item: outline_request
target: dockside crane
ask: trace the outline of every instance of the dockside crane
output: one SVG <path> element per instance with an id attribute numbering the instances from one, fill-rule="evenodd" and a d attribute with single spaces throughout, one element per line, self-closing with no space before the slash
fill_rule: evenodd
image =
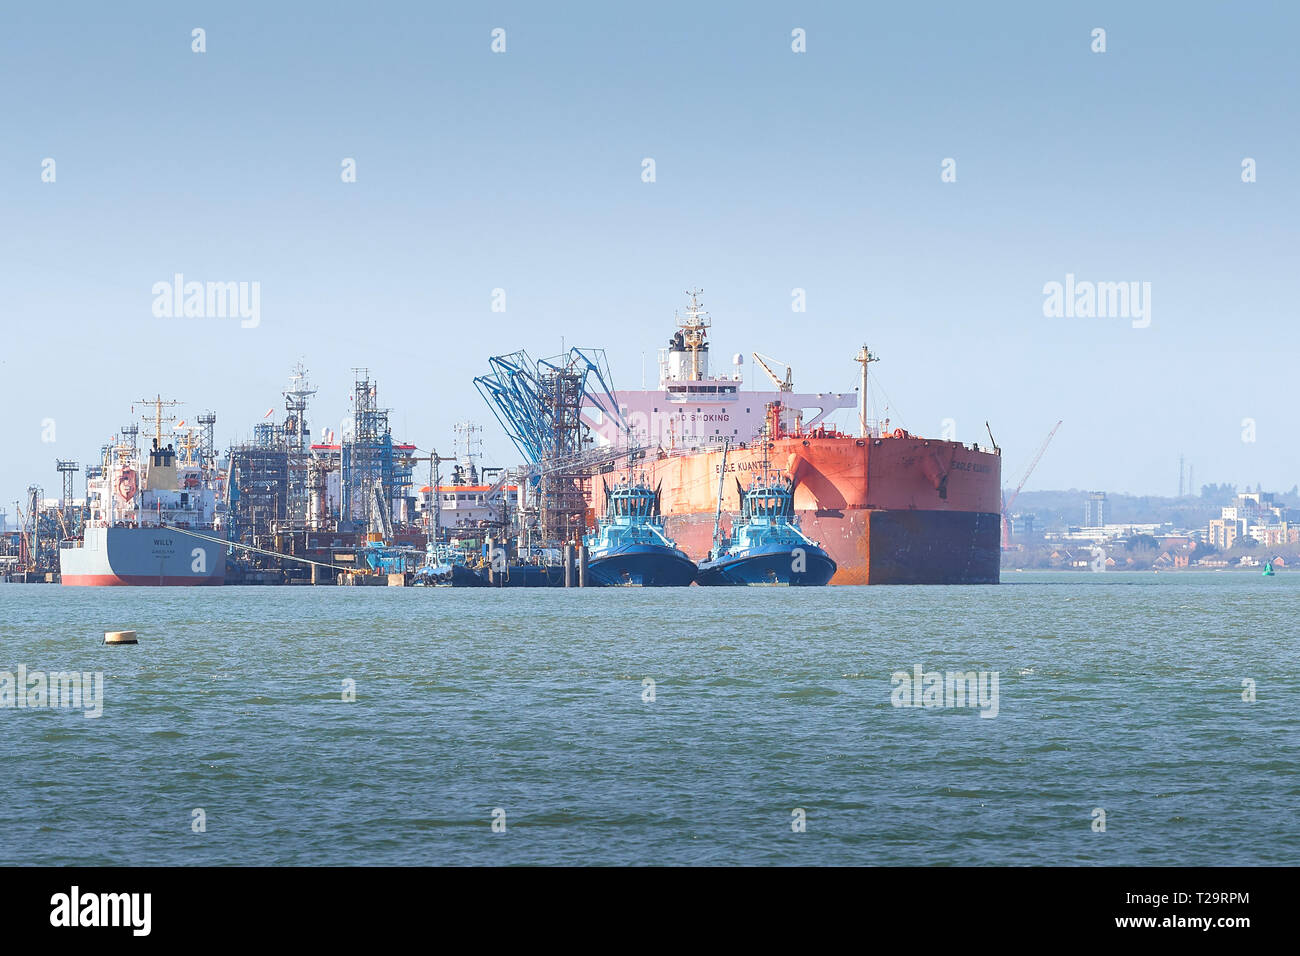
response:
<path id="1" fill-rule="evenodd" d="M 1003 501 L 1001 517 L 1001 547 L 1004 551 L 1010 547 L 1010 512 L 1021 490 L 1042 457 L 1063 420 L 1059 420 L 1049 432 L 1021 477 L 1013 493 L 1008 500 L 1003 492 Z"/>

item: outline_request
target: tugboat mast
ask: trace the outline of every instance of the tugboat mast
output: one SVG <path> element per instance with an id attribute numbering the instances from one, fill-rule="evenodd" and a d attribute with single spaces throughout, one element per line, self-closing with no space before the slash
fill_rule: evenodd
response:
<path id="1" fill-rule="evenodd" d="M 720 522 L 723 500 L 723 493 L 726 476 L 726 466 L 729 449 L 729 439 L 724 439 L 722 460 L 719 474 L 717 506 L 715 514 L 715 524 L 713 537 L 715 552 L 721 549 L 721 539 Z"/>

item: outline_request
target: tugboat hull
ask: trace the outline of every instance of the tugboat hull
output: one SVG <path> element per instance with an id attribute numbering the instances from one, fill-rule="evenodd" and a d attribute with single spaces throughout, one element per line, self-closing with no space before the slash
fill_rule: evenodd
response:
<path id="1" fill-rule="evenodd" d="M 658 545 L 636 544 L 603 553 L 593 554 L 588 562 L 588 572 L 593 585 L 607 587 L 688 587 L 696 578 L 697 568 L 684 553 L 679 550 Z"/>
<path id="2" fill-rule="evenodd" d="M 837 570 L 836 564 L 822 548 L 814 546 L 788 546 L 780 545 L 722 557 L 718 560 L 701 562 L 696 583 L 705 586 L 823 586 L 828 584 Z"/>

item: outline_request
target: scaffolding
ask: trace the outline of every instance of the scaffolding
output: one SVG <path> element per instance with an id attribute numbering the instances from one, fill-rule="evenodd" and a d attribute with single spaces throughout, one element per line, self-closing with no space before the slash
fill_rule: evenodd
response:
<path id="1" fill-rule="evenodd" d="M 283 433 L 287 448 L 288 468 L 287 508 L 291 527 L 297 530 L 305 529 L 309 523 L 309 505 L 312 481 L 309 472 L 310 448 L 310 434 L 306 416 L 309 399 L 318 391 L 308 383 L 306 369 L 299 362 L 291 372 L 289 388 L 284 392 L 286 414 L 283 427 Z"/>
<path id="2" fill-rule="evenodd" d="M 225 491 L 228 537 L 232 542 L 279 551 L 294 551 L 306 544 L 306 531 L 324 529 L 327 517 L 326 484 L 327 464 L 313 459 L 307 414 L 310 399 L 318 390 L 308 382 L 306 370 L 300 362 L 291 370 L 289 386 L 282 392 L 285 412 L 283 421 L 266 420 L 254 425 L 251 441 L 230 446 Z M 209 430 L 216 416 L 206 412 L 197 421 Z M 204 433 L 201 440 L 204 445 L 209 440 Z"/>
<path id="3" fill-rule="evenodd" d="M 341 443 L 341 490 L 340 529 L 359 526 L 371 534 L 390 537 L 396 504 L 410 496 L 414 460 L 410 453 L 414 449 L 395 449 L 389 423 L 389 410 L 378 407 L 377 384 L 370 379 L 368 369 L 355 368 L 352 435 Z"/>
<path id="4" fill-rule="evenodd" d="M 351 439 L 343 442 L 341 484 L 342 488 L 341 521 L 359 524 L 369 531 L 372 525 L 371 511 L 374 485 L 382 483 L 382 438 L 389 434 L 387 410 L 379 410 L 377 402 L 377 385 L 370 381 L 368 369 L 354 368 L 353 418 Z"/>
<path id="5" fill-rule="evenodd" d="M 253 442 L 231 446 L 227 488 L 229 525 L 229 540 L 254 547 L 265 546 L 286 523 L 289 454 L 283 443 L 275 441 L 275 425 L 258 425 Z"/>
<path id="6" fill-rule="evenodd" d="M 289 447 L 285 439 L 285 428 L 273 421 L 264 421 L 254 425 L 252 441 L 231 445 L 228 453 L 229 463 L 226 490 L 229 541 L 255 547 L 273 545 L 275 536 L 290 525 L 289 465 L 290 461 Z"/>

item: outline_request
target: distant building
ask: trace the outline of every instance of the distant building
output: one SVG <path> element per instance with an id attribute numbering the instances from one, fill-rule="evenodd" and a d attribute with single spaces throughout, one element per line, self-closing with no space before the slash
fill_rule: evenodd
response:
<path id="1" fill-rule="evenodd" d="M 1237 503 L 1239 507 L 1250 507 L 1250 503 L 1255 504 L 1252 510 L 1259 511 L 1274 508 L 1274 494 L 1257 491 L 1237 494 Z"/>
<path id="2" fill-rule="evenodd" d="M 1231 517 L 1222 517 L 1218 519 L 1211 519 L 1209 523 L 1208 536 L 1208 543 L 1219 550 L 1225 550 L 1230 549 L 1238 538 L 1242 536 L 1243 532 L 1242 528 L 1243 522 Z M 1234 509 L 1225 508 L 1224 513 Z"/>
<path id="3" fill-rule="evenodd" d="M 1276 503 L 1274 494 L 1257 491 L 1237 495 L 1233 504 L 1222 508 L 1220 518 L 1210 520 L 1208 530 L 1208 543 L 1222 550 L 1230 549 L 1239 539 L 1250 538 L 1270 548 L 1300 542 L 1300 523 L 1296 511 Z"/>
<path id="4" fill-rule="evenodd" d="M 1090 492 L 1085 505 L 1085 514 L 1084 527 L 1097 528 L 1105 526 L 1107 522 L 1107 496 L 1105 492 Z"/>
<path id="5" fill-rule="evenodd" d="M 1248 531 L 1249 536 L 1258 542 L 1268 547 L 1277 547 L 1295 543 L 1300 539 L 1300 528 L 1293 523 L 1287 522 L 1282 522 L 1272 525 L 1254 525 Z"/>
<path id="6" fill-rule="evenodd" d="M 1169 530 L 1171 526 L 1167 524 L 1148 523 L 1144 524 L 1129 523 L 1125 524 L 1110 524 L 1098 527 L 1078 527 L 1072 526 L 1062 532 L 1050 532 L 1045 535 L 1046 539 L 1056 541 L 1072 541 L 1113 542 L 1121 545 L 1127 543 L 1127 539 L 1139 535 L 1156 536 Z"/>

